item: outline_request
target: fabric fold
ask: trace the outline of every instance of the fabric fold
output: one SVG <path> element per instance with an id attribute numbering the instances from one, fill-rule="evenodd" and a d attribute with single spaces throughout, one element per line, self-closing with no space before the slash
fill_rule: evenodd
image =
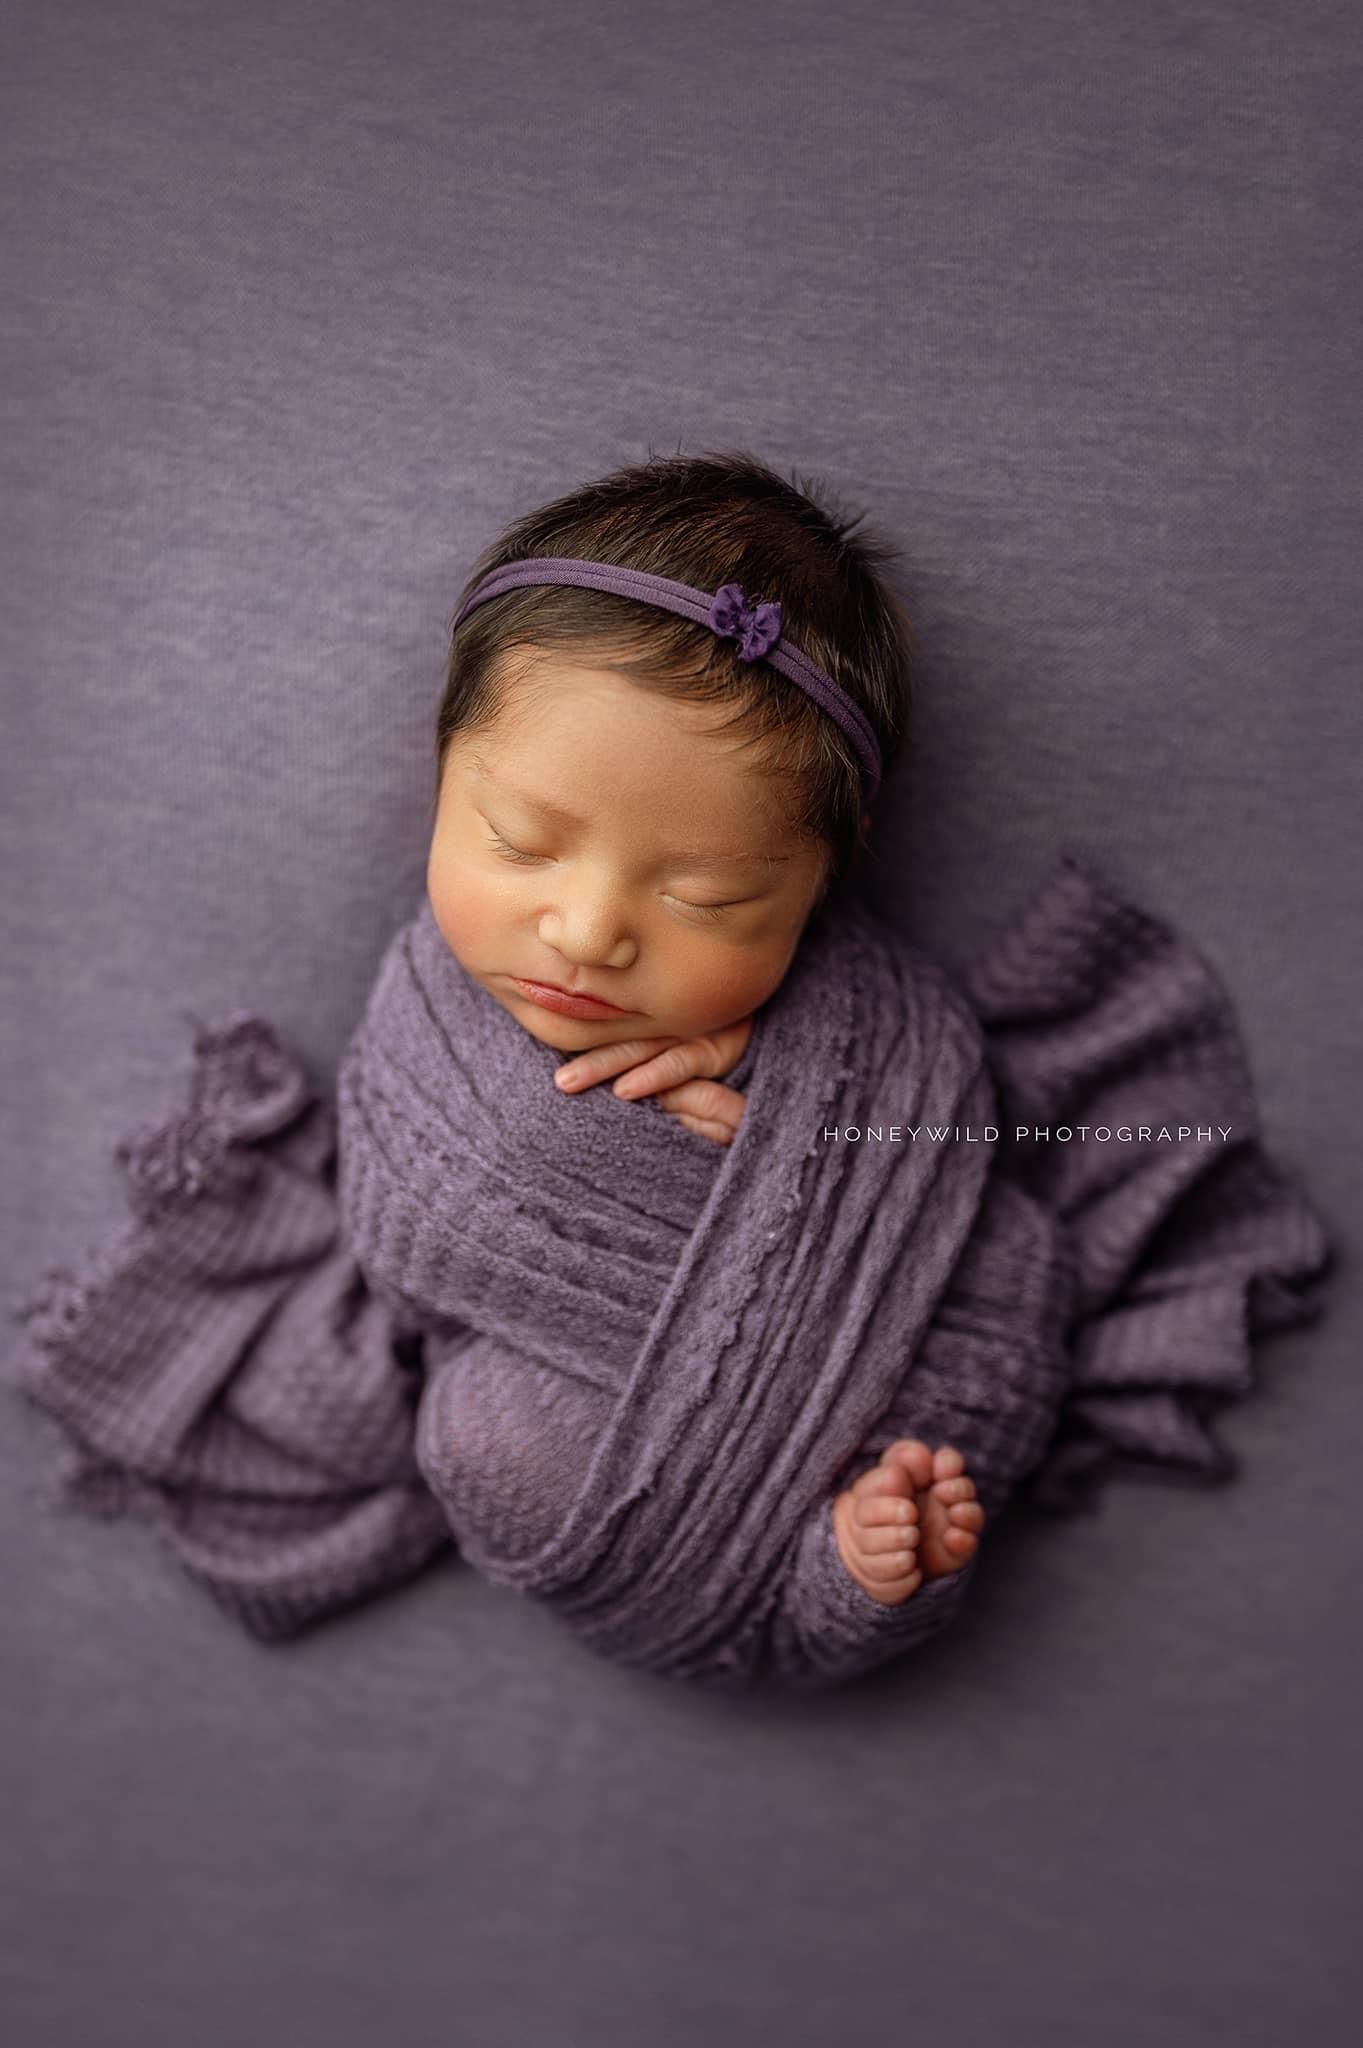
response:
<path id="1" fill-rule="evenodd" d="M 1319 1314 L 1330 1250 L 1321 1220 L 1301 1189 L 1266 1155 L 1243 1044 L 1224 986 L 1208 961 L 1169 925 L 1122 897 L 1093 860 L 1071 846 L 1029 903 L 964 977 L 964 989 L 985 1030 L 1005 1136 L 999 1164 L 1055 1219 L 1070 1291 L 1066 1312 L 1073 1369 L 1056 1437 L 1022 1492 L 1034 1506 L 1064 1511 L 1094 1504 L 1093 1480 L 1120 1455 L 1180 1465 L 1218 1479 L 1234 1476 L 1235 1462 L 1208 1427 L 1220 1404 L 1252 1387 L 1251 1339 Z"/>
<path id="2" fill-rule="evenodd" d="M 132 1221 L 72 1269 L 49 1266 L 37 1291 L 14 1306 L 31 1339 L 17 1360 L 18 1387 L 62 1425 L 64 1440 L 48 1502 L 109 1517 L 136 1512 L 154 1525 L 190 1576 L 263 1641 L 287 1638 L 317 1618 L 409 1577 L 450 1540 L 447 1521 L 416 1468 L 411 1438 L 418 1385 L 400 1364 L 404 1325 L 341 1239 L 335 1193 L 335 1111 L 313 1090 L 304 1066 L 264 1020 L 238 1011 L 218 1030 L 196 1023 L 185 1107 L 116 1144 Z"/>
<path id="3" fill-rule="evenodd" d="M 899 1434 L 960 1447 L 990 1521 L 1011 1495 L 1058 1513 L 1094 1503 L 1097 1483 L 1128 1458 L 1225 1477 L 1235 1468 L 1209 1427 L 1218 1405 L 1252 1388 L 1251 1340 L 1319 1313 L 1331 1247 L 1307 1196 L 1265 1153 L 1244 1053 L 1225 988 L 1187 940 L 1125 898 L 1089 855 L 1071 847 L 958 981 L 850 895 L 812 925 L 730 1081 L 746 1094 L 745 1118 L 728 1149 L 603 1086 L 571 1099 L 552 1086 L 560 1055 L 531 1037 L 454 959 L 425 900 L 387 948 L 333 1091 L 324 1094 L 267 1020 L 244 1010 L 196 1031 L 182 1107 L 117 1146 L 132 1217 L 124 1230 L 15 1306 L 27 1333 L 16 1384 L 61 1426 L 68 1453 L 59 1498 L 99 1512 L 145 1514 L 195 1581 L 262 1640 L 279 1640 L 413 1575 L 451 1542 L 488 1577 L 543 1602 L 601 1655 L 707 1685 L 827 1685 L 896 1654 L 957 1610 L 972 1567 L 888 1610 L 830 1565 L 831 1500 Z"/>

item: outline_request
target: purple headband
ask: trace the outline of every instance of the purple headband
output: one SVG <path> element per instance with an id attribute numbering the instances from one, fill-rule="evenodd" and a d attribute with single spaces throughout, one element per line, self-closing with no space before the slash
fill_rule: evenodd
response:
<path id="1" fill-rule="evenodd" d="M 763 658 L 792 680 L 838 724 L 858 752 L 867 781 L 867 802 L 873 803 L 882 777 L 879 745 L 865 715 L 840 686 L 797 647 L 781 637 L 781 604 L 778 600 L 749 603 L 738 583 L 725 583 L 712 595 L 674 580 L 612 564 L 582 559 L 547 556 L 521 559 L 493 570 L 474 587 L 453 620 L 452 634 L 472 609 L 514 587 L 536 584 L 572 584 L 603 590 L 664 608 L 708 627 L 719 636 L 737 640 L 739 659 L 750 663 Z"/>

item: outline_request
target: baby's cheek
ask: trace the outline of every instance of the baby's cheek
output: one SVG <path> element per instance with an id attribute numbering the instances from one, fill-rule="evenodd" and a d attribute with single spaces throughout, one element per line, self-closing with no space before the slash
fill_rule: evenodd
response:
<path id="1" fill-rule="evenodd" d="M 689 1023 L 671 1028 L 697 1036 L 722 1024 L 753 1013 L 780 985 L 789 966 L 789 949 L 783 944 L 739 948 L 718 958 L 711 957 L 698 964 L 680 995 L 690 1012 Z"/>
<path id="2" fill-rule="evenodd" d="M 709 969 L 675 977 L 663 1029 L 683 1039 L 699 1038 L 750 1013 L 757 1002 L 765 998 L 765 990 L 759 978 L 736 968 L 727 972 Z"/>
<path id="3" fill-rule="evenodd" d="M 471 973 L 505 964 L 493 957 L 498 951 L 500 924 L 494 893 L 480 887 L 477 881 L 434 863 L 428 873 L 428 893 L 437 926 L 452 952 Z"/>

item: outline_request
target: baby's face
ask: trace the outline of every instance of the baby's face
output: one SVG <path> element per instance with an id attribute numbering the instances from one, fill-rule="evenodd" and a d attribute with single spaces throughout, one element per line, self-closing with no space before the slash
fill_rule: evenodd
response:
<path id="1" fill-rule="evenodd" d="M 778 792 L 732 736 L 709 732 L 725 713 L 660 697 L 618 674 L 544 652 L 510 689 L 503 714 L 492 732 L 457 736 L 449 745 L 428 861 L 427 890 L 438 927 L 460 963 L 533 1037 L 567 1055 L 638 1037 L 701 1035 L 750 1014 L 779 987 L 818 895 L 828 850 L 789 835 Z M 579 1020 L 540 1007 L 516 987 L 514 977 L 579 989 L 619 1006 L 620 1014 Z"/>

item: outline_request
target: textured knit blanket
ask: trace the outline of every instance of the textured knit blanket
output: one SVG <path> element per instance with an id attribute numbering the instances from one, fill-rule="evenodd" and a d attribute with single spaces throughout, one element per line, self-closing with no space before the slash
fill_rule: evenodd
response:
<path id="1" fill-rule="evenodd" d="M 1249 1389 L 1251 1336 L 1314 1314 L 1330 1249 L 1313 1207 L 1263 1153 L 1246 1062 L 1224 989 L 1200 955 L 1069 849 L 1024 908 L 958 980 L 848 894 L 814 919 L 728 1083 L 747 1093 L 740 1131 L 726 1149 L 605 1084 L 570 1098 L 552 1084 L 563 1056 L 533 1038 L 457 963 L 424 903 L 392 939 L 329 1098 L 265 1019 L 239 1010 L 214 1030 L 197 1021 L 188 1101 L 164 1122 L 119 1144 L 133 1215 L 125 1229 L 19 1307 L 29 1336 L 17 1383 L 62 1425 L 69 1453 L 61 1498 L 101 1512 L 144 1512 L 194 1577 L 257 1636 L 277 1639 L 411 1576 L 450 1540 L 490 1578 L 543 1602 L 603 1656 L 711 1685 L 828 1684 L 895 1654 L 953 1610 L 979 1559 L 889 1609 L 856 1587 L 833 1550 L 831 1500 L 897 1434 L 960 1448 L 990 1523 L 1014 1489 L 1039 1506 L 1073 1508 L 1122 1456 L 1225 1475 L 1233 1468 L 1206 1426 L 1213 1404 Z M 546 1479 L 526 1484 L 531 1448 Z"/>

